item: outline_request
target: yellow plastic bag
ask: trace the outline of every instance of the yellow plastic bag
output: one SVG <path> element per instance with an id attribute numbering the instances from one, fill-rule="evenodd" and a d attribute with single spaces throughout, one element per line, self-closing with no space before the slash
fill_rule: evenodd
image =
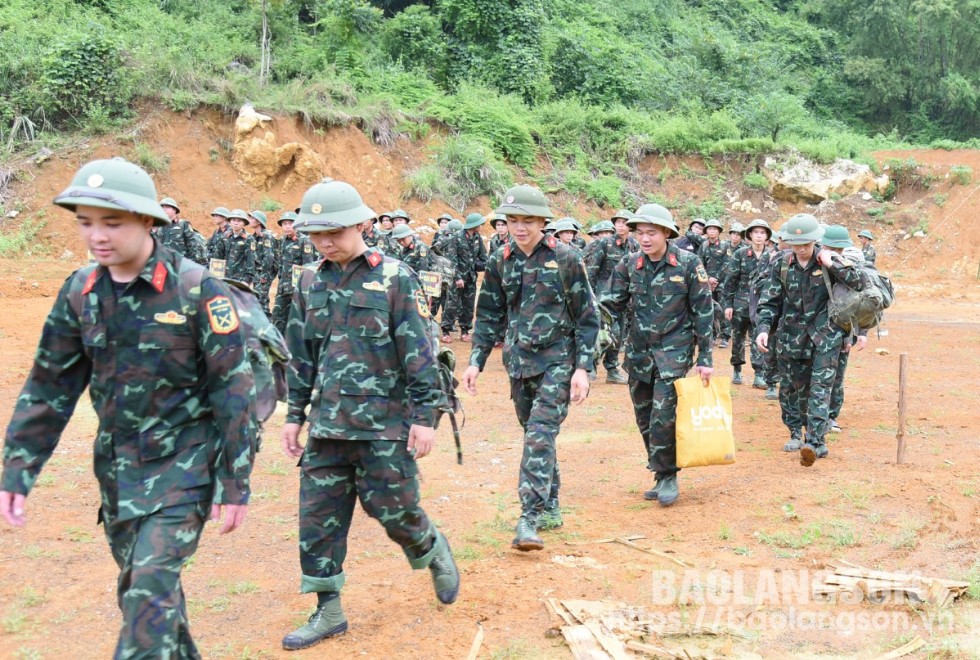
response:
<path id="1" fill-rule="evenodd" d="M 730 391 L 730 377 L 712 377 L 709 386 L 705 387 L 698 375 L 674 381 L 674 385 L 678 395 L 676 414 L 676 465 L 682 468 L 734 463 L 735 446 L 732 425 L 732 405 Z"/>

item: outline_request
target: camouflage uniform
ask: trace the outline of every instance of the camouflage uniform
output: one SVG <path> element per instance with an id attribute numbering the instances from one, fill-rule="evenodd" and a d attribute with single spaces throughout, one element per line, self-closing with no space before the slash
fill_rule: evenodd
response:
<path id="1" fill-rule="evenodd" d="M 458 320 L 461 334 L 469 334 L 473 326 L 474 307 L 477 293 L 477 273 L 485 270 L 487 259 L 486 251 L 480 233 L 474 230 L 470 235 L 465 229 L 454 233 L 445 248 L 445 256 L 453 262 L 457 280 L 463 280 L 463 288 L 456 288 L 454 283 L 450 284 L 448 297 L 441 322 L 443 334 L 450 334 Z"/>
<path id="2" fill-rule="evenodd" d="M 207 242 L 206 247 L 206 251 L 207 259 L 220 258 L 217 254 L 225 252 L 223 245 L 232 234 L 232 229 L 228 224 L 223 227 L 217 228 Z"/>
<path id="3" fill-rule="evenodd" d="M 277 293 L 272 314 L 272 321 L 281 334 L 285 334 L 294 288 L 292 271 L 294 265 L 301 266 L 317 261 L 320 257 L 309 238 L 302 234 L 298 234 L 292 238 L 285 236 L 278 240 L 279 254 L 279 267 Z"/>
<path id="4" fill-rule="evenodd" d="M 86 266 L 66 281 L 46 322 L 33 369 L 19 398 L 6 434 L 2 490 L 28 494 L 44 464 L 50 458 L 82 392 L 87 388 L 100 421 L 95 443 L 94 470 L 100 485 L 101 503 L 98 516 L 119 569 L 118 602 L 124 618 L 115 657 L 200 657 L 190 635 L 180 576 L 181 567 L 195 552 L 211 503 L 247 504 L 256 428 L 250 409 L 255 390 L 238 322 L 224 283 L 158 245 L 140 275 L 131 284 L 115 284 L 104 267 Z M 191 295 L 184 301 L 177 288 L 188 287 Z M 193 278 L 193 287 L 179 284 L 177 278 Z"/>
<path id="5" fill-rule="evenodd" d="M 376 248 L 385 255 L 396 259 L 400 259 L 402 252 L 401 246 L 392 238 L 391 233 L 376 229 L 375 232 L 377 236 Z"/>
<path id="6" fill-rule="evenodd" d="M 700 250 L 702 245 L 705 240 L 705 237 L 689 230 L 683 237 L 673 240 L 673 243 L 677 248 L 697 255 Z"/>
<path id="7" fill-rule="evenodd" d="M 499 234 L 494 233 L 489 240 L 487 251 L 488 256 L 492 256 L 496 251 L 506 243 L 509 242 L 509 236 L 501 238 Z"/>
<path id="8" fill-rule="evenodd" d="M 478 301 L 477 318 L 470 363 L 482 372 L 505 318 L 507 325 L 503 353 L 503 361 L 511 382 L 511 395 L 518 418 L 524 430 L 524 446 L 518 489 L 523 515 L 535 524 L 549 500 L 557 500 L 560 480 L 556 451 L 556 438 L 568 410 L 571 377 L 575 369 L 592 369 L 599 326 L 598 313 L 582 262 L 565 246 L 551 236 L 544 237 L 528 256 L 512 241 L 494 254 L 488 265 Z"/>
<path id="9" fill-rule="evenodd" d="M 372 248 L 377 247 L 380 239 L 380 233 L 376 226 L 372 225 L 371 231 L 362 231 L 362 236 L 366 245 Z"/>
<path id="10" fill-rule="evenodd" d="M 730 243 L 719 238 L 716 242 L 711 242 L 710 239 L 705 238 L 698 252 L 700 258 L 709 277 L 718 280 L 718 284 L 712 293 L 713 305 L 715 319 L 716 335 L 726 341 L 732 338 L 732 331 L 731 324 L 725 319 L 721 302 L 723 298 L 723 286 L 726 266 L 732 255 Z"/>
<path id="11" fill-rule="evenodd" d="M 751 341 L 756 336 L 750 314 L 750 292 L 759 286 L 762 274 L 768 274 L 768 267 L 773 251 L 765 246 L 761 253 L 756 252 L 750 243 L 736 250 L 728 261 L 718 290 L 723 290 L 723 308 L 733 310 L 731 323 L 732 339 L 730 364 L 739 369 L 745 362 L 745 341 L 747 334 Z M 752 368 L 757 375 L 765 373 L 765 355 L 758 348 L 753 341 L 750 348 L 750 357 Z"/>
<path id="12" fill-rule="evenodd" d="M 673 384 L 676 379 L 684 377 L 694 364 L 694 347 L 698 347 L 697 366 L 711 367 L 712 307 L 707 275 L 698 257 L 669 243 L 661 260 L 653 261 L 643 253 L 633 254 L 615 267 L 610 291 L 599 300 L 617 317 L 627 314 L 632 318 L 632 327 L 626 343 L 626 367 L 636 420 L 648 455 L 648 469 L 656 473 L 658 481 L 677 473 L 675 432 L 677 397 Z"/>
<path id="13" fill-rule="evenodd" d="M 412 247 L 406 249 L 402 247 L 402 255 L 399 259 L 411 268 L 417 274 L 421 272 L 430 270 L 430 250 L 416 235 L 413 239 Z"/>
<path id="14" fill-rule="evenodd" d="M 778 269 L 782 259 L 793 253 L 789 249 L 780 250 L 769 247 L 770 253 L 766 260 L 761 264 L 755 278 L 751 280 L 749 294 L 750 298 L 749 305 L 750 317 L 753 323 L 753 340 L 751 344 L 755 345 L 754 338 L 760 331 L 758 323 L 758 304 L 772 277 L 773 271 Z M 778 349 L 778 327 L 782 313 L 781 304 L 775 311 L 770 327 L 768 352 L 763 354 L 764 378 L 769 389 L 776 387 L 780 380 L 777 361 Z M 783 392 L 779 391 L 779 396 L 782 403 L 783 397 Z"/>
<path id="15" fill-rule="evenodd" d="M 620 262 L 631 253 L 640 250 L 639 243 L 629 234 L 624 240 L 614 235 L 593 242 L 586 262 L 588 278 L 595 290 L 596 296 L 601 298 L 610 291 L 613 271 Z M 617 320 L 611 330 L 613 341 L 603 356 L 603 367 L 611 373 L 619 370 L 619 355 L 629 330 L 628 325 L 631 319 L 623 317 Z"/>
<path id="16" fill-rule="evenodd" d="M 217 251 L 214 258 L 226 260 L 225 277 L 252 286 L 256 279 L 256 244 L 253 238 L 243 229 L 237 236 L 232 231 L 223 242 L 217 243 Z"/>
<path id="17" fill-rule="evenodd" d="M 453 261 L 452 257 L 447 253 L 452 247 L 452 238 L 456 230 L 446 227 L 436 232 L 433 237 L 431 245 L 431 251 L 436 254 L 447 258 Z M 449 299 L 454 295 L 455 287 L 454 282 L 449 282 L 443 281 L 442 295 L 432 298 L 430 308 L 432 317 L 435 318 L 441 308 L 443 308 L 443 316 L 446 315 L 445 308 L 448 304 Z M 461 225 L 459 221 L 454 221 Z"/>
<path id="18" fill-rule="evenodd" d="M 346 541 L 357 498 L 368 513 L 383 525 L 389 537 L 401 546 L 414 569 L 427 567 L 439 533 L 419 505 L 418 465 L 405 446 L 411 424 L 433 427 L 437 409 L 443 402 L 425 298 L 416 277 L 401 263 L 371 248 L 344 268 L 325 259 L 317 271 L 305 271 L 293 301 L 286 338 L 293 357 L 290 363 L 287 423 L 309 423 L 309 440 L 300 463 L 300 555 L 302 571 L 301 592 L 339 592 L 345 580 L 343 566 L 347 550 Z"/>
<path id="19" fill-rule="evenodd" d="M 868 243 L 866 247 L 862 248 L 862 252 L 865 261 L 873 265 L 875 264 L 876 256 L 876 251 L 874 247 L 871 243 Z"/>
<path id="20" fill-rule="evenodd" d="M 780 310 L 777 363 L 780 376 L 780 399 L 783 421 L 794 439 L 801 439 L 804 425 L 806 429 L 806 443 L 817 448 L 824 448 L 824 438 L 829 428 L 829 406 L 843 340 L 844 331 L 829 321 L 827 289 L 822 274 L 825 268 L 816 260 L 820 247 L 817 243 L 812 257 L 804 269 L 790 250 L 775 264 L 759 303 L 758 333 L 766 332 L 772 336 L 771 327 Z M 826 268 L 832 282 L 839 281 L 852 288 L 859 289 L 862 282 L 861 273 L 847 261 L 835 256 L 832 266 Z"/>
<path id="21" fill-rule="evenodd" d="M 260 303 L 267 312 L 270 308 L 270 292 L 272 283 L 279 272 L 278 240 L 270 230 L 264 228 L 255 232 L 252 237 L 256 244 L 255 267 L 255 278 L 252 283 Z"/>
<path id="22" fill-rule="evenodd" d="M 207 263 L 207 242 L 191 225 L 187 220 L 178 219 L 154 231 L 163 246 L 203 266 Z"/>

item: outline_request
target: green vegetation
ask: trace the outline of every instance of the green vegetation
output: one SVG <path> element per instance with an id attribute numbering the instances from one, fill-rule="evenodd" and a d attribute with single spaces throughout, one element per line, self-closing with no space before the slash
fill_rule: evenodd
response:
<path id="1" fill-rule="evenodd" d="M 973 171 L 971 167 L 958 165 L 950 168 L 950 175 L 954 182 L 961 185 L 969 185 L 972 181 L 972 177 Z"/>
<path id="2" fill-rule="evenodd" d="M 446 138 L 433 147 L 434 163 L 411 174 L 409 189 L 419 198 L 444 197 L 457 207 L 482 194 L 494 195 L 515 177 L 515 167 L 551 190 L 560 188 L 607 206 L 644 202 L 633 181 L 636 164 L 645 156 L 658 153 L 757 154 L 794 148 L 817 161 L 860 157 L 868 150 L 916 143 L 948 148 L 976 145 L 980 126 L 980 8 L 971 0 L 950 0 L 921 7 L 897 0 L 880 0 L 871 8 L 856 0 L 701 0 L 628 0 L 612 3 L 593 0 L 230 0 L 6 0 L 0 28 L 0 160 L 51 145 L 66 132 L 105 133 L 134 119 L 138 102 L 151 101 L 182 112 L 204 105 L 234 111 L 247 99 L 266 112 L 297 114 L 311 129 L 355 125 L 379 145 L 392 146 L 398 138 L 421 139 L 436 126 Z M 135 157 L 160 173 L 170 165 L 167 157 L 138 151 Z M 758 176 L 748 175 L 746 186 L 761 187 Z"/>

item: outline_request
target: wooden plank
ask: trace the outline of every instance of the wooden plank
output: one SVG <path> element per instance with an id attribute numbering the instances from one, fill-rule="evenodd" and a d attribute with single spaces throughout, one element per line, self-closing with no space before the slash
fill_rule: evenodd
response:
<path id="1" fill-rule="evenodd" d="M 575 623 L 571 616 L 556 598 L 547 598 L 545 601 L 546 606 L 554 615 L 558 619 L 566 625 L 575 625 Z"/>
<path id="2" fill-rule="evenodd" d="M 643 535 L 628 535 L 628 536 L 608 538 L 585 541 L 566 541 L 565 545 L 579 546 L 597 544 L 615 543 L 618 538 L 624 538 L 628 540 L 639 540 L 647 538 Z"/>
<path id="3" fill-rule="evenodd" d="M 625 646 L 630 650 L 642 653 L 648 656 L 658 658 L 665 658 L 669 660 L 676 660 L 682 657 L 667 649 L 649 644 L 635 641 L 628 641 Z"/>
<path id="4" fill-rule="evenodd" d="M 651 548 L 644 548 L 624 537 L 615 538 L 615 542 L 651 555 L 666 559 L 684 568 L 694 568 L 694 565 L 684 561 L 671 555 Z"/>
<path id="5" fill-rule="evenodd" d="M 475 660 L 478 656 L 484 637 L 484 631 L 482 625 L 478 622 L 478 627 L 476 635 L 471 645 L 470 650 L 467 656 L 467 660 Z"/>
<path id="6" fill-rule="evenodd" d="M 611 660 L 610 656 L 604 651 L 586 626 L 582 625 L 566 626 L 561 629 L 562 634 L 568 644 L 573 655 L 578 660 Z"/>
<path id="7" fill-rule="evenodd" d="M 623 609 L 627 607 L 625 603 L 620 602 L 606 601 L 573 600 L 569 599 L 560 601 L 561 605 L 580 623 L 584 623 L 588 619 L 601 617 L 604 613 L 618 609 Z"/>
<path id="8" fill-rule="evenodd" d="M 926 645 L 926 642 L 920 637 L 916 637 L 916 638 L 904 645 L 889 652 L 879 656 L 874 660 L 893 660 L 904 656 L 916 651 Z"/>
<path id="9" fill-rule="evenodd" d="M 608 632 L 597 619 L 590 619 L 584 624 L 598 641 L 604 650 L 615 660 L 629 660 L 630 657 L 623 642 Z"/>

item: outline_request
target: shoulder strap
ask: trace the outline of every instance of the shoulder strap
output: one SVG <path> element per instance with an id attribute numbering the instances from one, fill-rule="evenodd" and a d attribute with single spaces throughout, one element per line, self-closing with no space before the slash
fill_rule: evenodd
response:
<path id="1" fill-rule="evenodd" d="M 834 302 L 834 298 L 832 286 L 827 270 L 824 267 L 822 270 L 822 276 L 827 289 L 829 298 L 831 302 Z"/>

